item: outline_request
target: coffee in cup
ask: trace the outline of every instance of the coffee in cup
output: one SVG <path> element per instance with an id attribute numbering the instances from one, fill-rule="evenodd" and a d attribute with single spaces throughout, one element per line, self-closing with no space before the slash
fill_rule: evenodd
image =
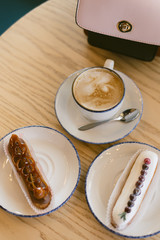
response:
<path id="1" fill-rule="evenodd" d="M 125 91 L 124 83 L 122 79 L 116 72 L 109 68 L 103 67 L 91 67 L 93 68 L 88 68 L 81 72 L 75 79 L 72 86 L 72 94 L 74 99 L 84 116 L 90 119 L 95 120 L 102 120 L 111 118 L 117 112 L 120 107 L 124 97 Z"/>
<path id="2" fill-rule="evenodd" d="M 124 88 L 122 80 L 114 73 L 107 69 L 103 68 L 92 68 L 90 69 L 85 71 L 77 77 L 77 78 L 73 86 L 73 93 L 76 101 L 83 107 L 90 110 L 97 111 L 105 111 L 103 110 L 109 109 L 115 106 L 120 102 L 123 97 L 124 92 Z"/>

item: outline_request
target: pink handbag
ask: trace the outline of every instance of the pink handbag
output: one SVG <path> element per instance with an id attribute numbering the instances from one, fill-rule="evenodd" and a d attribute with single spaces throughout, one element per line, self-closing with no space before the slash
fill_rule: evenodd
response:
<path id="1" fill-rule="evenodd" d="M 88 42 L 95 46 L 114 51 L 127 55 L 141 59 L 149 61 L 153 59 L 160 45 L 160 0 L 116 0 L 79 0 L 77 4 L 76 19 L 76 23 L 83 29 L 87 30 L 88 36 Z"/>

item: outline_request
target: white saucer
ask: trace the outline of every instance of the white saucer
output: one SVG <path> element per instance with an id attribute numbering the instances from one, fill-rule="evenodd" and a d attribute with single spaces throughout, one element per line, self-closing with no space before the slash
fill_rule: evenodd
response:
<path id="1" fill-rule="evenodd" d="M 159 206 L 160 200 L 160 193 L 159 189 L 160 181 L 159 173 L 160 169 L 160 162 L 158 166 L 156 173 L 148 191 L 141 207 L 141 214 L 137 213 L 137 214 L 132 223 L 123 231 L 119 231 L 114 228 L 110 224 L 106 222 L 106 214 L 107 204 L 113 189 L 120 175 L 131 157 L 140 149 L 147 149 L 153 151 L 157 153 L 160 161 L 160 150 L 155 148 L 152 146 L 147 144 L 136 142 L 125 142 L 120 144 L 117 144 L 105 150 L 96 157 L 90 166 L 86 178 L 86 184 L 85 189 L 87 202 L 91 211 L 97 220 L 107 229 L 116 234 L 124 237 L 133 238 L 142 238 L 151 236 L 160 233 L 160 210 Z"/>
<path id="2" fill-rule="evenodd" d="M 71 197 L 77 186 L 79 180 L 80 174 L 80 160 L 77 152 L 73 144 L 61 133 L 51 128 L 42 126 L 30 126 L 18 129 L 17 129 L 3 137 L 0 141 L 0 172 L 1 170 L 0 179 L 0 206 L 5 210 L 15 215 L 26 217 L 35 217 L 45 215 L 51 212 L 56 210 L 64 204 Z M 20 188 L 18 184 L 10 164 L 8 160 L 5 155 L 3 148 L 3 142 L 10 138 L 12 133 L 17 134 L 21 134 L 29 142 L 33 149 L 37 158 L 49 183 L 51 183 L 50 187 L 53 193 L 53 202 L 48 210 L 44 210 L 42 214 L 38 214 L 33 211 L 29 205 Z"/>
<path id="3" fill-rule="evenodd" d="M 122 108 L 119 113 L 125 109 L 130 108 L 138 108 L 140 111 L 140 116 L 135 120 L 129 123 L 125 124 L 123 122 L 117 121 L 111 123 L 107 123 L 92 129 L 85 131 L 81 131 L 77 129 L 84 124 L 86 124 L 90 122 L 82 116 L 78 110 L 76 105 L 73 99 L 71 89 L 72 83 L 76 75 L 77 75 L 83 70 L 81 70 L 69 76 L 63 83 L 60 87 L 56 95 L 55 102 L 55 110 L 57 118 L 59 122 L 66 131 L 76 138 L 82 141 L 95 144 L 100 144 L 113 142 L 119 140 L 123 138 L 129 134 L 135 129 L 139 122 L 141 118 L 143 110 L 143 100 L 140 91 L 133 81 L 129 77 L 122 73 L 117 71 L 124 80 L 126 87 L 126 94 Z"/>

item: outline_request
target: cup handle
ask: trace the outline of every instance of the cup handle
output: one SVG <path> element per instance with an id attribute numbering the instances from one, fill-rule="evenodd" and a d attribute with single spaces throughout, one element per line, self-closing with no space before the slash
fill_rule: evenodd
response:
<path id="1" fill-rule="evenodd" d="M 114 61 L 110 59 L 106 59 L 105 64 L 104 62 L 104 67 L 108 68 L 112 70 L 113 70 L 114 66 Z"/>

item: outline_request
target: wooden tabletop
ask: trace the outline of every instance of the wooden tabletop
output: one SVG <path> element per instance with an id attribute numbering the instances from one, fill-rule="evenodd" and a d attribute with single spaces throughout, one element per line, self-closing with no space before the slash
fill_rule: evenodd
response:
<path id="1" fill-rule="evenodd" d="M 152 62 L 147 62 L 120 55 L 115 53 L 90 46 L 84 33 L 75 23 L 76 0 L 50 0 L 36 8 L 17 22 L 0 37 L 0 138 L 15 129 L 26 126 L 35 125 L 47 126 L 55 129 L 59 131 L 69 138 L 77 150 L 81 161 L 81 173 L 78 185 L 72 197 L 60 209 L 45 216 L 33 218 L 16 217 L 0 208 L 0 239 L 6 240 L 29 239 L 58 240 L 62 239 L 69 240 L 73 239 L 76 240 L 120 239 L 124 238 L 110 232 L 101 225 L 92 214 L 88 206 L 85 196 L 85 181 L 87 172 L 90 165 L 96 156 L 105 149 L 117 143 L 129 141 L 136 141 L 146 143 L 160 149 L 160 57 L 156 56 Z M 126 137 L 113 143 L 103 144 L 91 144 L 80 141 L 70 135 L 59 123 L 56 117 L 54 106 L 55 96 L 60 86 L 67 77 L 74 72 L 83 68 L 93 66 L 102 66 L 106 58 L 114 59 L 115 63 L 115 68 L 129 76 L 135 83 L 142 93 L 144 107 L 142 118 L 137 127 Z M 159 234 L 152 237 L 152 239 L 160 239 Z"/>

